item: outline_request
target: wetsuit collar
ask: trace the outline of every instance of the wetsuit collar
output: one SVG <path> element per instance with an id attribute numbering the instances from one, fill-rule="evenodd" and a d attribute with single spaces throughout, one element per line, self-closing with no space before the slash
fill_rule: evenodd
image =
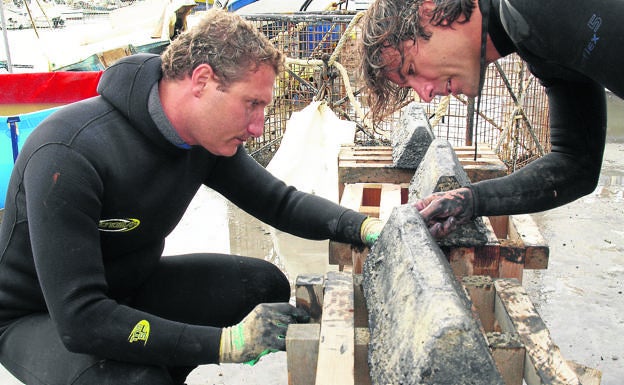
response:
<path id="1" fill-rule="evenodd" d="M 148 110 L 158 129 L 166 139 L 177 147 L 189 150 L 190 146 L 180 137 L 167 117 L 164 111 L 159 95 L 159 82 L 156 82 L 152 87 L 149 95 L 148 104 Z"/>

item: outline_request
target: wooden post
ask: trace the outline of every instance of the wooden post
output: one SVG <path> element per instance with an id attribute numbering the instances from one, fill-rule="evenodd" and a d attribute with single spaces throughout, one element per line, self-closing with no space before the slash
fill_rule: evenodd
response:
<path id="1" fill-rule="evenodd" d="M 503 378 L 505 385 L 523 385 L 525 350 L 517 334 L 513 333 L 506 333 L 492 332 L 487 334 L 488 342 L 490 346 L 492 356 L 500 373 Z"/>
<path id="2" fill-rule="evenodd" d="M 316 323 L 310 324 L 293 324 L 289 325 L 286 338 L 287 363 L 288 371 L 288 385 L 315 385 L 319 345 L 320 329 L 320 324 Z"/>

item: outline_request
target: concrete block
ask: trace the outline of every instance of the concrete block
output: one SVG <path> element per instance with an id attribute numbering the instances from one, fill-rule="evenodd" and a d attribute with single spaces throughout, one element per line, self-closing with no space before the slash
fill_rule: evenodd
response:
<path id="1" fill-rule="evenodd" d="M 411 206 L 404 205 L 394 209 L 378 240 L 364 264 L 362 283 L 368 311 L 371 340 L 369 347 L 369 365 L 373 384 L 441 384 L 504 385 L 488 348 L 488 343 L 472 315 L 470 303 L 464 291 L 452 272 L 445 256 L 431 236 L 423 220 Z"/>
<path id="2" fill-rule="evenodd" d="M 427 150 L 434 138 L 434 135 L 428 119 L 424 110 L 418 103 L 413 102 L 403 108 L 401 116 L 397 124 L 393 129 L 392 134 L 392 153 L 393 163 L 396 168 L 416 169 L 419 165 Z"/>
<path id="3" fill-rule="evenodd" d="M 452 190 L 468 185 L 470 181 L 451 144 L 445 139 L 438 138 L 433 140 L 412 179 L 408 191 L 408 202 L 412 203 L 433 193 Z M 482 246 L 488 242 L 487 229 L 481 218 L 476 218 L 474 221 L 464 224 L 451 234 L 438 242 L 441 246 L 458 247 L 465 247 Z"/>

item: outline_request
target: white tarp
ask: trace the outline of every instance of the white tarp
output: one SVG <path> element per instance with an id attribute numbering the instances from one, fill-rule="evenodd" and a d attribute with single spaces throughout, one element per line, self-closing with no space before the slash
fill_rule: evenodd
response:
<path id="1" fill-rule="evenodd" d="M 314 194 L 338 203 L 338 156 L 341 145 L 353 144 L 356 128 L 355 123 L 339 119 L 324 102 L 312 102 L 309 106 L 298 112 L 293 113 L 287 124 L 280 147 L 268 165 L 267 170 L 288 184 L 295 186 L 298 190 Z M 304 273 L 325 273 L 328 269 L 328 241 L 312 241 L 299 238 L 272 228 L 271 232 L 277 255 L 281 258 L 291 278 Z"/>

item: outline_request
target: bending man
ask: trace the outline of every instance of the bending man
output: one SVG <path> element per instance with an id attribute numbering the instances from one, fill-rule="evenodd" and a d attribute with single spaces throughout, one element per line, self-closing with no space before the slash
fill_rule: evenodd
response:
<path id="1" fill-rule="evenodd" d="M 514 0 L 378 0 L 370 6 L 364 21 L 362 43 L 364 51 L 362 70 L 372 95 L 372 111 L 376 117 L 395 110 L 413 89 L 425 103 L 437 95 L 462 94 L 475 97 L 479 95 L 486 65 L 514 52 L 527 62 L 531 71 L 545 86 L 549 104 L 551 141 L 551 152 L 508 176 L 480 182 L 449 192 L 435 194 L 417 201 L 415 205 L 436 237 L 446 236 L 458 226 L 477 216 L 509 215 L 542 211 L 568 203 L 593 191 L 598 183 L 606 135 L 606 87 L 620 97 L 624 97 L 624 56 L 620 47 L 624 39 L 624 3 L 617 0 L 590 2 L 580 0 L 542 2 Z"/>

